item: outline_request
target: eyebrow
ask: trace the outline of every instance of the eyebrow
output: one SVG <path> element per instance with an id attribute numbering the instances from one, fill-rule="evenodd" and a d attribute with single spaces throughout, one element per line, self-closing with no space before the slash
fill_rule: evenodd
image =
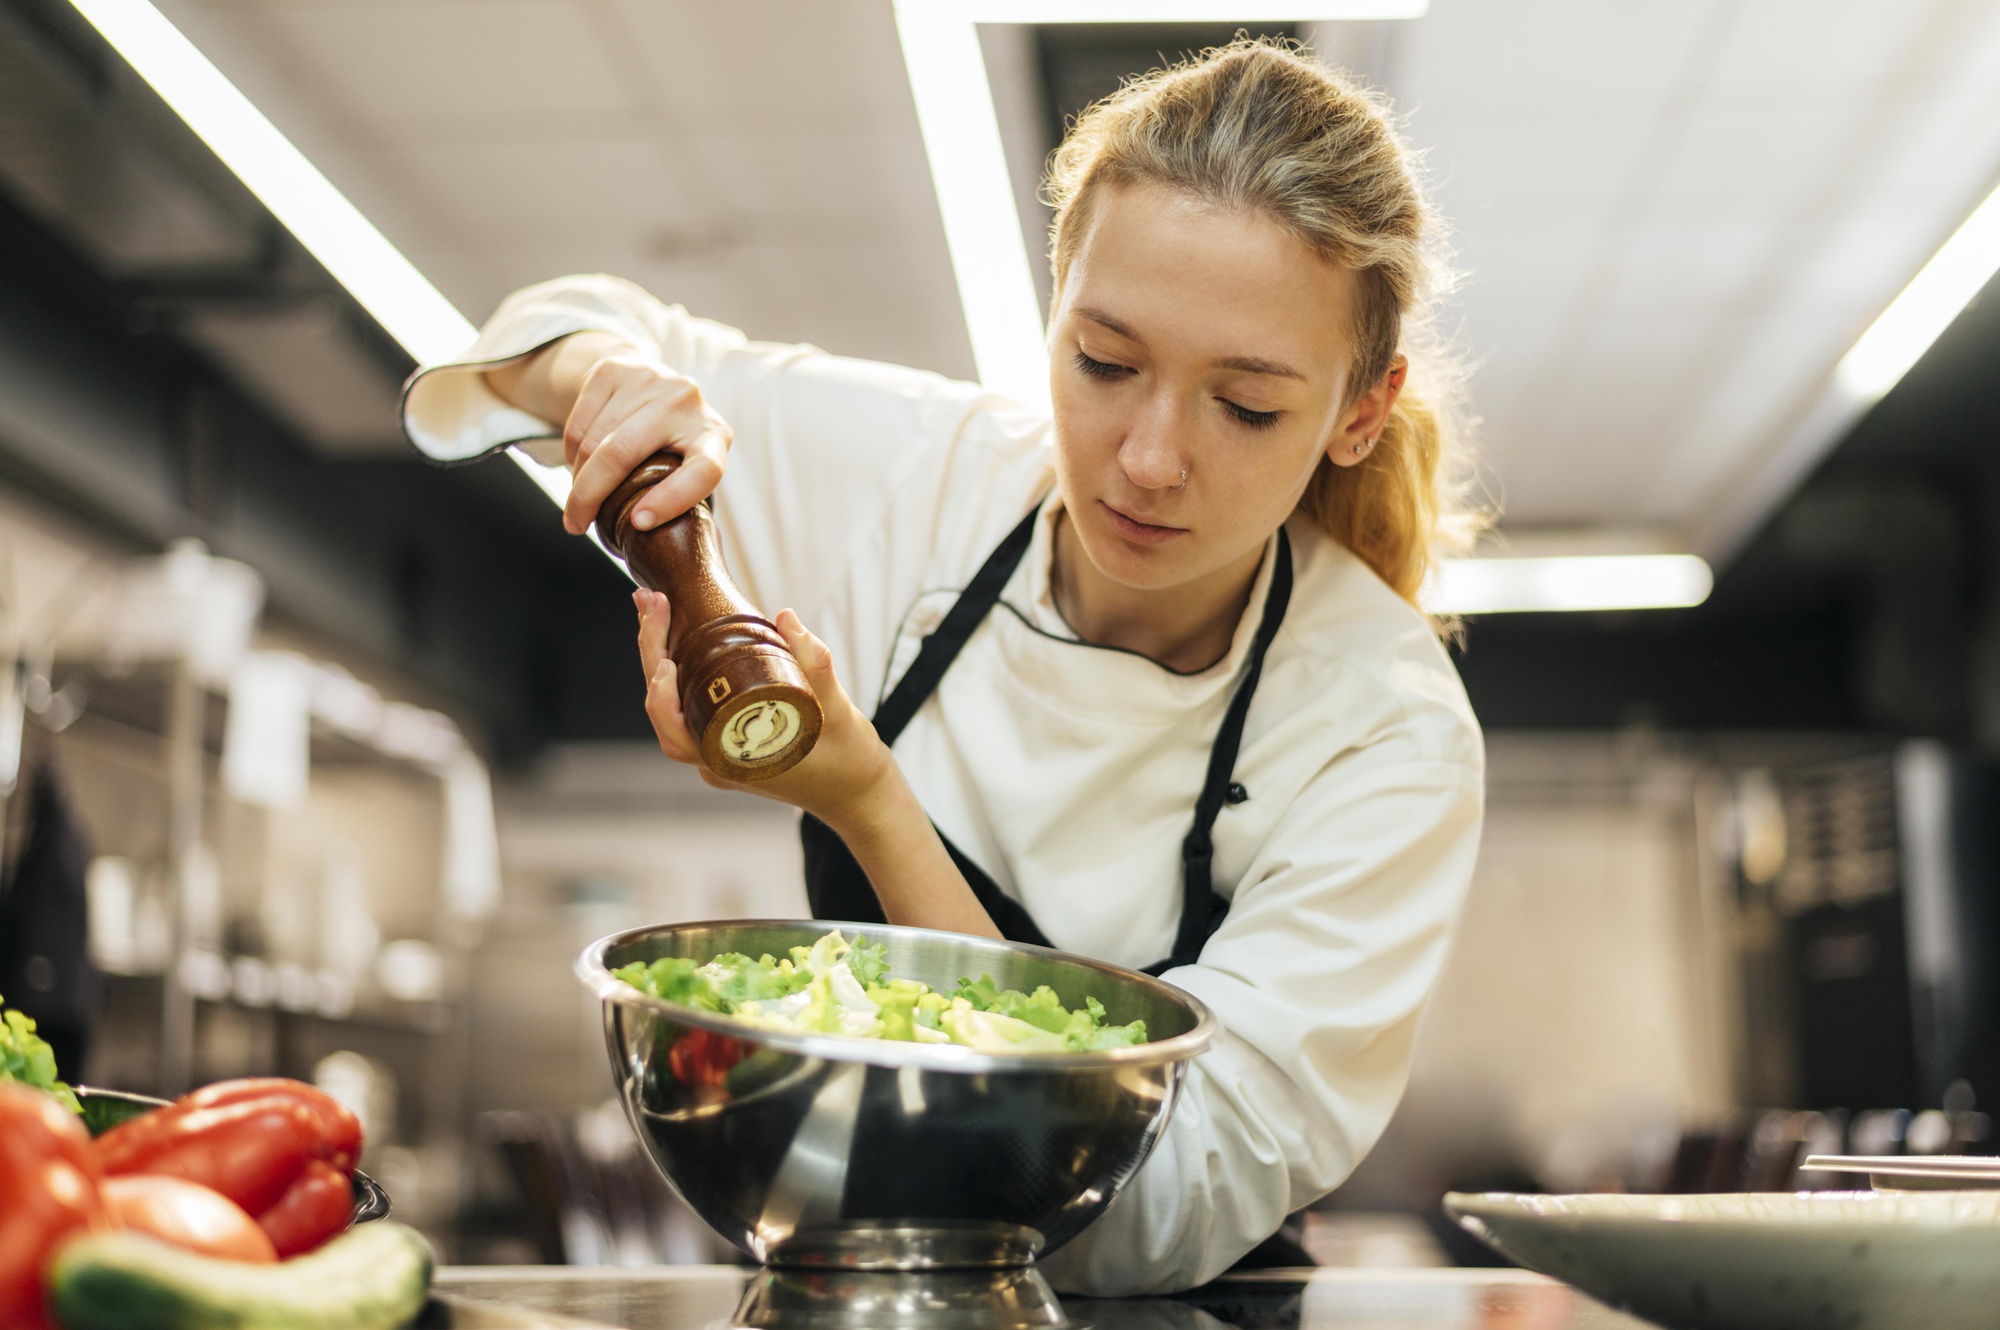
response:
<path id="1" fill-rule="evenodd" d="M 1230 357 L 1213 362 L 1217 367 L 1255 374 L 1289 378 L 1306 383 L 1306 376 L 1284 363 L 1257 357 Z M 1075 314 L 1098 324 L 1127 339 L 1143 345 L 1145 341 L 1129 325 L 1103 311 L 1088 307 L 1077 307 Z"/>

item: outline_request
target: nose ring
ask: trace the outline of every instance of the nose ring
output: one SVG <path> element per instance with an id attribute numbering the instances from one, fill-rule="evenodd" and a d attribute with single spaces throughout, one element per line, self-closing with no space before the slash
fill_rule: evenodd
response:
<path id="1" fill-rule="evenodd" d="M 1178 490 L 1185 488 L 1188 477 L 1188 470 L 1183 466 L 1180 470 L 1180 480 L 1178 484 L 1169 488 Z"/>

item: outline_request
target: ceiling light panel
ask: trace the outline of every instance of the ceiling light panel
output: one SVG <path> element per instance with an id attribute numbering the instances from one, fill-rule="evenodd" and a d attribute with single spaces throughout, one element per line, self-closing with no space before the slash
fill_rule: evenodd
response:
<path id="1" fill-rule="evenodd" d="M 1025 404 L 1048 406 L 1047 370 L 1040 311 L 1007 169 L 1001 135 L 974 21 L 958 6 L 933 0 L 896 0 L 898 32 L 980 382 Z"/>
<path id="2" fill-rule="evenodd" d="M 1421 18 L 1428 10 L 1429 0 L 1327 0 L 1318 4 L 1307 0 L 1136 0 L 956 0 L 906 0 L 939 11 L 956 10 L 962 17 L 978 23 L 1083 23 L 1256 22 L 1405 19 Z"/>
<path id="3" fill-rule="evenodd" d="M 1841 386 L 1859 401 L 1873 401 L 1889 391 L 2000 270 L 2000 189 L 1995 189 L 1918 273 L 1840 362 L 1836 375 Z"/>
<path id="4" fill-rule="evenodd" d="M 1434 614 L 1454 616 L 1498 613 L 1606 611 L 1692 607 L 1706 601 L 1714 581 L 1707 562 L 1693 555 L 1657 554 L 1647 555 L 1458 559 L 1445 561 L 1420 597 L 1425 609 Z"/>

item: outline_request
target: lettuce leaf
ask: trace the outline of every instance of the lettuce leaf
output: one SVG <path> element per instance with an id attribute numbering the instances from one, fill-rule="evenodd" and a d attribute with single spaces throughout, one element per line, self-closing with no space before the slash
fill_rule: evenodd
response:
<path id="1" fill-rule="evenodd" d="M 734 1006 L 718 992 L 715 985 L 692 959 L 671 957 L 658 959 L 649 965 L 635 962 L 614 971 L 615 976 L 644 992 L 671 1002 L 701 1010 L 729 1014 Z"/>
<path id="2" fill-rule="evenodd" d="M 990 975 L 961 979 L 948 995 L 917 981 L 889 977 L 886 944 L 857 938 L 852 944 L 834 929 L 808 946 L 793 947 L 787 959 L 727 952 L 698 967 L 692 960 L 675 958 L 621 967 L 616 976 L 655 996 L 703 1010 L 738 1016 L 772 1029 L 930 1043 L 951 1042 L 993 1053 L 1092 1051 L 1143 1044 L 1148 1037 L 1144 1021 L 1109 1025 L 1102 1003 L 1087 996 L 1081 1009 L 1069 1010 L 1050 986 L 1039 986 L 1031 993 L 999 988 Z"/>
<path id="3" fill-rule="evenodd" d="M 1006 1054 L 1028 1052 L 1060 1053 L 1070 1051 L 1070 1045 L 1063 1035 L 1044 1030 L 1023 1020 L 995 1012 L 975 1009 L 967 1002 L 960 1000 L 952 1003 L 940 1016 L 941 1025 L 954 1041 L 980 1052 Z"/>
<path id="4" fill-rule="evenodd" d="M 886 943 L 869 944 L 857 938 L 847 959 L 847 963 L 856 980 L 866 987 L 872 988 L 881 984 L 887 979 L 888 964 Z"/>
<path id="5" fill-rule="evenodd" d="M 72 1111 L 80 1113 L 81 1108 L 69 1086 L 58 1079 L 56 1063 L 51 1047 L 36 1034 L 36 1022 L 17 1010 L 0 1010 L 0 1080 L 14 1081 L 48 1091 Z"/>
<path id="6" fill-rule="evenodd" d="M 967 1002 L 974 1009 L 983 1011 L 991 1009 L 998 1000 L 1000 993 L 990 975 L 982 974 L 977 981 L 962 978 L 949 997 Z"/>
<path id="7" fill-rule="evenodd" d="M 733 1005 L 748 1001 L 771 1001 L 802 990 L 810 980 L 810 974 L 801 972 L 790 960 L 779 961 L 767 954 L 754 960 L 740 953 L 727 953 L 716 957 L 700 969 L 708 977 L 715 992 L 725 1001 Z"/>
<path id="8" fill-rule="evenodd" d="M 892 978 L 885 984 L 870 985 L 866 994 L 879 1008 L 878 1018 L 881 1023 L 880 1039 L 917 1041 L 917 1008 L 920 1001 L 929 994 L 928 986 L 916 981 Z"/>

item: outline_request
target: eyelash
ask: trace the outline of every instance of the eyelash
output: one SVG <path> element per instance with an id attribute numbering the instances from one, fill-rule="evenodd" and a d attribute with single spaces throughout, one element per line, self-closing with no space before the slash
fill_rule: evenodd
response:
<path id="1" fill-rule="evenodd" d="M 1227 411 L 1245 426 L 1255 429 L 1265 429 L 1275 424 L 1280 413 L 1276 411 L 1255 411 L 1223 398 L 1218 398 Z"/>
<path id="2" fill-rule="evenodd" d="M 1217 398 L 1231 416 L 1247 427 L 1255 429 L 1267 428 L 1275 424 L 1280 413 L 1275 411 L 1257 411 L 1242 406 L 1225 398 Z M 1101 379 L 1118 379 L 1129 372 L 1126 367 L 1098 360 L 1079 350 L 1074 359 L 1076 367 L 1082 374 Z"/>

